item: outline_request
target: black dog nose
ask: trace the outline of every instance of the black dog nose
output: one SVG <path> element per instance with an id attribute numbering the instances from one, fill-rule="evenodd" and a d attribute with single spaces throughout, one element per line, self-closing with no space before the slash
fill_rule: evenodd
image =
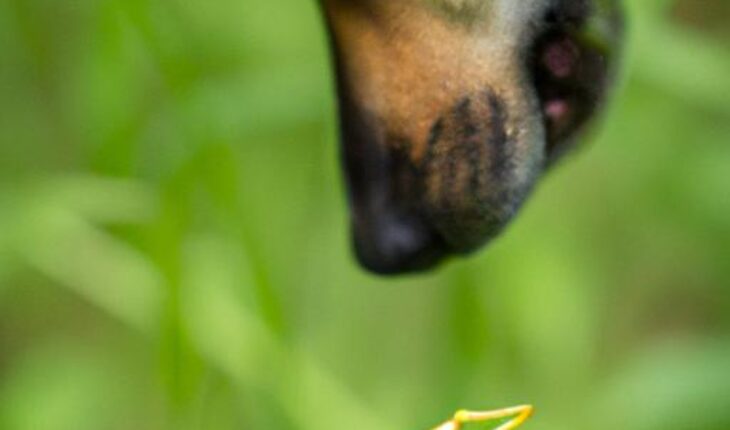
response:
<path id="1" fill-rule="evenodd" d="M 379 274 L 391 274 L 412 272 L 426 269 L 435 265 L 445 254 L 445 249 L 439 237 L 426 222 L 416 216 L 390 213 L 385 213 L 365 218 L 357 217 L 354 227 L 354 241 L 356 254 L 361 264 L 369 270 Z"/>

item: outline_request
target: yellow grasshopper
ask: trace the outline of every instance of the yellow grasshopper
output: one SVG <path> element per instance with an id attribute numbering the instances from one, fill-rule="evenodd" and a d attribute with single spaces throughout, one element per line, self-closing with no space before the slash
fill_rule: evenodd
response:
<path id="1" fill-rule="evenodd" d="M 450 420 L 434 428 L 433 430 L 461 430 L 464 425 L 472 423 L 482 423 L 497 420 L 512 418 L 494 430 L 514 430 L 523 424 L 526 420 L 530 418 L 534 411 L 533 405 L 524 405 L 514 407 L 490 411 L 473 411 L 461 410 L 455 413 L 454 417 Z"/>

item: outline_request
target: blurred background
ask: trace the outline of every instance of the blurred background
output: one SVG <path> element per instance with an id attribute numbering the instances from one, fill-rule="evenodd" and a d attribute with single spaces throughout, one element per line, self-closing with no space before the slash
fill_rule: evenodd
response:
<path id="1" fill-rule="evenodd" d="M 122 429 L 427 430 L 460 408 L 493 408 L 530 402 L 539 409 L 528 429 L 724 430 L 730 428 L 730 5 L 726 0 L 631 0 L 626 66 L 619 93 L 589 144 L 548 176 L 508 232 L 486 250 L 427 275 L 393 279 L 373 277 L 360 270 L 351 255 L 344 190 L 339 169 L 332 82 L 321 19 L 314 0 L 0 0 L 0 430 Z"/>

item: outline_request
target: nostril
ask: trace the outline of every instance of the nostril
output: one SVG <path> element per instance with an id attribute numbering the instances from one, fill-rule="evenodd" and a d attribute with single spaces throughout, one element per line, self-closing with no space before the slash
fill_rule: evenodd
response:
<path id="1" fill-rule="evenodd" d="M 434 265 L 445 253 L 443 245 L 436 234 L 423 221 L 416 217 L 400 217 L 392 215 L 382 215 L 368 223 L 363 223 L 355 226 L 355 247 L 357 256 L 363 266 L 376 273 L 387 274 L 402 273 L 425 269 Z"/>

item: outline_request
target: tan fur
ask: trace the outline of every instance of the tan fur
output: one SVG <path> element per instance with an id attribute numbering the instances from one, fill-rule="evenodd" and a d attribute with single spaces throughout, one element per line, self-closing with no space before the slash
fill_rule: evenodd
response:
<path id="1" fill-rule="evenodd" d="M 366 110 L 376 113 L 379 119 L 385 122 L 385 128 L 409 139 L 413 144 L 411 155 L 415 162 L 423 156 L 430 129 L 438 115 L 466 94 L 473 94 L 488 86 L 512 104 L 517 105 L 530 99 L 520 92 L 522 68 L 515 58 L 517 51 L 513 45 L 519 42 L 506 39 L 510 35 L 492 36 L 491 17 L 485 17 L 475 25 L 453 20 L 419 0 L 353 2 L 328 0 L 325 4 L 338 49 L 343 55 L 341 73 L 347 74 L 347 81 L 356 83 L 349 89 L 353 98 Z M 439 0 L 455 6 L 461 6 L 474 0 Z M 501 43 L 484 43 L 485 39 L 493 41 L 495 37 L 503 37 Z"/>

